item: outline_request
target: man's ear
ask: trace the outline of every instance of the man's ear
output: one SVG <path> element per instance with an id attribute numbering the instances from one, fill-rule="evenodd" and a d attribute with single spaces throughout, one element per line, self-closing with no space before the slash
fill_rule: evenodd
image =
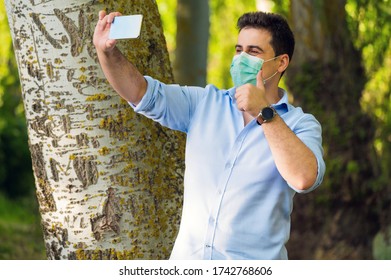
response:
<path id="1" fill-rule="evenodd" d="M 290 62 L 289 56 L 286 54 L 282 54 L 280 57 L 279 67 L 278 67 L 277 71 L 281 73 L 285 71 L 288 66 Z"/>

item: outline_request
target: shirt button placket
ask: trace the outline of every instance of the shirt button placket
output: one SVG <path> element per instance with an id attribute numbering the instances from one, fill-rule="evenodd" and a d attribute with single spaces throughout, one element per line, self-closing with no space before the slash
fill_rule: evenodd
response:
<path id="1" fill-rule="evenodd" d="M 224 193 L 224 187 L 220 185 L 218 192 L 217 191 L 216 203 L 214 206 L 213 210 L 211 211 L 208 223 L 208 228 L 207 239 L 206 239 L 204 255 L 205 259 L 212 259 L 213 247 L 213 240 L 215 235 L 217 224 L 217 219 Z M 229 170 L 232 168 L 232 164 L 229 164 L 229 167 L 226 169 L 224 177 L 228 178 L 231 171 Z M 227 179 L 223 181 L 227 181 Z"/>
<path id="2" fill-rule="evenodd" d="M 213 248 L 213 244 L 216 231 L 218 214 L 220 210 L 221 205 L 225 190 L 230 178 L 234 163 L 240 149 L 244 137 L 239 137 L 236 142 L 229 158 L 226 163 L 224 171 L 221 178 L 221 183 L 219 186 L 217 194 L 218 194 L 216 201 L 212 210 L 210 216 L 208 224 L 207 236 L 205 244 L 204 257 L 206 259 L 212 259 Z"/>
<path id="3" fill-rule="evenodd" d="M 214 231 L 215 233 L 216 222 L 215 213 L 213 212 L 210 217 L 208 223 L 208 230 L 207 239 L 205 244 L 204 257 L 206 259 L 212 259 L 213 241 Z"/>

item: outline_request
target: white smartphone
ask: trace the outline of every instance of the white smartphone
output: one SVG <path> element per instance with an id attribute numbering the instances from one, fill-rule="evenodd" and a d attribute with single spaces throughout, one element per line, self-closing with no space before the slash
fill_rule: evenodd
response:
<path id="1" fill-rule="evenodd" d="M 140 14 L 136 15 L 132 15 L 122 16 L 115 17 L 110 29 L 109 36 L 110 39 L 128 39 L 137 38 L 140 34 L 143 16 Z"/>

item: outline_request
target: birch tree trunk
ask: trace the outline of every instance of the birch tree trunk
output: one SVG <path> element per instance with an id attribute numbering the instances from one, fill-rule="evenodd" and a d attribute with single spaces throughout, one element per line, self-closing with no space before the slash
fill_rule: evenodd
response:
<path id="1" fill-rule="evenodd" d="M 119 46 L 143 73 L 169 83 L 173 79 L 156 3 L 152 0 L 115 1 L 67 0 L 5 0 L 17 60 L 28 127 L 29 141 L 47 255 L 49 259 L 163 259 L 169 256 L 177 231 L 181 212 L 183 175 L 184 139 L 182 135 L 167 130 L 143 117 L 135 115 L 126 102 L 122 101 L 106 81 L 100 68 L 92 41 L 93 32 L 99 10 L 119 11 L 125 14 L 144 14 L 144 19 L 140 39 L 121 42 Z"/>

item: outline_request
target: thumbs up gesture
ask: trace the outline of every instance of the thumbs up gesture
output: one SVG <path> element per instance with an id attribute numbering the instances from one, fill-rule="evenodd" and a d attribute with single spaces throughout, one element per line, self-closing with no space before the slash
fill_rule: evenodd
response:
<path id="1" fill-rule="evenodd" d="M 257 75 L 256 79 L 257 81 L 256 86 L 250 84 L 246 84 L 241 86 L 236 89 L 235 98 L 236 98 L 237 108 L 241 111 L 246 112 L 253 117 L 257 117 L 261 109 L 265 107 L 269 104 L 266 98 L 266 92 L 262 76 L 262 70 L 260 70 Z"/>

